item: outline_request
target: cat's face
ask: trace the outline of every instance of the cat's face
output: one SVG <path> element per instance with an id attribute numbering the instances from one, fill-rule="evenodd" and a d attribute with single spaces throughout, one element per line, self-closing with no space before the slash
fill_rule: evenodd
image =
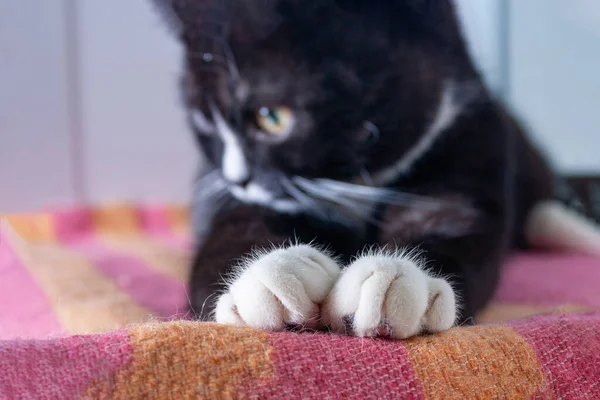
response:
<path id="1" fill-rule="evenodd" d="M 186 69 L 182 85 L 190 122 L 208 161 L 219 170 L 228 190 L 241 201 L 259 204 L 281 211 L 295 212 L 312 207 L 311 198 L 327 197 L 326 188 L 319 183 L 360 182 L 371 184 L 386 184 L 395 179 L 399 161 L 407 157 L 439 117 L 444 95 L 460 81 L 471 79 L 474 74 L 457 27 L 452 6 L 449 1 L 401 0 L 392 6 L 388 1 L 368 1 L 232 0 L 229 24 L 225 36 L 219 37 L 222 26 L 217 18 L 219 1 L 215 1 L 211 10 L 207 0 L 174 0 L 171 5 L 178 19 L 179 33 L 186 50 Z"/>

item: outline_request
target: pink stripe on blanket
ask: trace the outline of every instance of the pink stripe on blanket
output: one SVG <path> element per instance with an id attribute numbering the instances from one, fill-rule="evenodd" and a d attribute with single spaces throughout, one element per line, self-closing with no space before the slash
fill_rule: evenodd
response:
<path id="1" fill-rule="evenodd" d="M 501 302 L 532 304 L 544 306 L 555 306 L 567 303 L 600 307 L 600 289 L 597 284 L 600 280 L 600 260 L 584 255 L 552 253 L 528 253 L 514 255 L 505 265 L 496 297 Z"/>
<path id="2" fill-rule="evenodd" d="M 75 336 L 62 339 L 22 341 L 0 341 L 0 399 L 77 399 L 95 379 L 104 379 L 133 358 L 127 331 L 116 331 L 108 334 L 91 336 Z"/>
<path id="3" fill-rule="evenodd" d="M 174 231 L 171 224 L 167 210 L 163 207 L 158 207 L 147 206 L 139 209 L 140 224 L 143 234 L 147 235 L 169 247 L 179 251 L 189 251 L 193 246 L 192 240 L 188 236 L 180 234 Z M 58 240 L 67 242 L 71 240 L 95 233 L 95 229 L 91 213 L 89 209 L 81 208 L 75 208 L 67 210 L 59 211 L 53 213 L 54 230 Z"/>
<path id="4" fill-rule="evenodd" d="M 522 335 L 529 344 L 535 349 L 540 364 L 546 376 L 547 384 L 547 389 L 536 398 L 545 399 L 549 398 L 566 399 L 600 399 L 600 383 L 599 379 L 600 361 L 600 314 L 586 316 L 566 315 L 559 318 L 555 316 L 542 316 L 513 323 L 513 328 Z"/>
<path id="5" fill-rule="evenodd" d="M 168 214 L 164 207 L 145 206 L 140 208 L 139 210 L 141 222 L 141 226 L 144 231 L 151 233 L 168 234 L 172 232 L 172 230 Z"/>
<path id="6" fill-rule="evenodd" d="M 266 380 L 259 384 L 253 382 L 251 388 L 246 388 L 248 394 L 257 398 L 355 398 L 359 399 L 378 398 L 392 394 L 402 394 L 402 399 L 422 399 L 424 395 L 413 369 L 406 349 L 400 341 L 390 345 L 391 341 L 366 339 L 324 334 L 297 334 L 285 332 L 271 334 L 271 344 L 275 350 L 272 357 L 277 372 L 273 380 Z"/>
<path id="7" fill-rule="evenodd" d="M 171 234 L 154 233 L 150 235 L 152 239 L 174 250 L 183 252 L 187 253 L 191 251 L 193 247 L 193 241 L 190 239 L 181 235 Z"/>
<path id="8" fill-rule="evenodd" d="M 144 232 L 154 239 L 171 248 L 182 251 L 189 251 L 192 246 L 190 238 L 186 236 L 179 234 L 174 231 L 167 211 L 164 207 L 158 206 L 147 206 L 140 208 L 141 227 Z"/>
<path id="9" fill-rule="evenodd" d="M 139 259 L 113 251 L 96 239 L 93 235 L 78 240 L 70 241 L 67 245 L 87 258 L 103 273 L 115 281 L 119 288 L 130 295 L 138 304 L 155 312 L 157 317 L 166 318 L 171 318 L 182 314 L 187 311 L 187 300 L 185 284 L 177 281 L 167 276 L 157 273 Z"/>
<path id="10" fill-rule="evenodd" d="M 6 339 L 13 338 L 33 338 L 52 332 L 59 334 L 63 333 L 62 328 L 55 316 L 46 295 L 30 275 L 25 266 L 11 247 L 6 237 L 0 232 L 0 338 Z M 6 370 L 0 367 L 0 371 Z"/>
<path id="11" fill-rule="evenodd" d="M 59 241 L 67 241 L 92 232 L 93 226 L 91 213 L 89 209 L 81 208 L 73 208 L 66 210 L 58 211 L 53 213 L 54 230 L 56 237 Z"/>

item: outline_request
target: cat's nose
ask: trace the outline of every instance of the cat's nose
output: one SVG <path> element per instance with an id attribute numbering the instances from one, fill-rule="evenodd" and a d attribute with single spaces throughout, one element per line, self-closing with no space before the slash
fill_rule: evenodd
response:
<path id="1" fill-rule="evenodd" d="M 240 187 L 245 189 L 251 181 L 251 179 L 252 178 L 248 177 L 238 181 L 234 183 Z"/>
<path id="2" fill-rule="evenodd" d="M 248 185 L 251 182 L 252 178 L 251 174 L 247 173 L 241 174 L 229 174 L 229 175 L 225 173 L 223 176 L 224 176 L 225 180 L 228 184 L 236 186 L 245 189 Z"/>

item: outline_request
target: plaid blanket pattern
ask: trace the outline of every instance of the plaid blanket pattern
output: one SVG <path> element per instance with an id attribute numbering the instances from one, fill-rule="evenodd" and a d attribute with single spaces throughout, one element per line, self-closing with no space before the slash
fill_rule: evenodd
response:
<path id="1" fill-rule="evenodd" d="M 273 333 L 186 320 L 185 282 L 191 246 L 186 209 L 174 207 L 119 206 L 93 209 L 74 209 L 37 215 L 0 216 L 0 376 L 0 399 L 144 398 L 172 399 L 193 398 L 396 398 L 532 398 L 583 399 L 600 398 L 600 290 L 600 261 L 574 254 L 517 254 L 508 261 L 494 302 L 478 318 L 479 325 L 455 328 L 440 335 L 424 336 L 405 341 L 361 339 L 318 333 Z"/>

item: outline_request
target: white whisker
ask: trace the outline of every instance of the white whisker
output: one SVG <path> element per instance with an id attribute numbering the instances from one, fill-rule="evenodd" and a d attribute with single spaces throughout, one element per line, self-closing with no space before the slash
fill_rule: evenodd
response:
<path id="1" fill-rule="evenodd" d="M 318 198 L 320 198 L 330 203 L 337 204 L 343 206 L 346 212 L 348 212 L 363 220 L 376 224 L 380 223 L 372 218 L 371 217 L 374 203 L 345 197 L 335 192 L 312 181 L 303 178 L 299 178 L 298 184 L 306 193 Z"/>
<path id="2" fill-rule="evenodd" d="M 223 192 L 226 192 L 227 184 L 221 181 L 217 181 L 207 187 L 203 188 L 196 197 L 199 200 L 204 200 L 208 198 L 216 196 Z"/>
<path id="3" fill-rule="evenodd" d="M 357 200 L 361 200 L 370 203 L 380 203 L 392 205 L 407 206 L 432 207 L 437 208 L 440 204 L 439 200 L 426 197 L 410 193 L 406 193 L 390 188 L 369 186 L 349 183 L 327 179 L 321 179 L 309 180 L 305 178 L 296 178 L 299 185 L 308 184 L 317 185 L 322 188 L 325 188 L 335 193 L 336 198 L 340 196 Z"/>
<path id="4" fill-rule="evenodd" d="M 333 203 L 335 203 L 351 208 L 355 208 L 361 204 L 353 200 L 355 199 L 348 199 L 342 196 L 326 187 L 320 186 L 308 181 L 300 183 L 299 181 L 299 186 L 303 188 L 307 192 L 313 195 Z"/>
<path id="5" fill-rule="evenodd" d="M 307 195 L 295 186 L 293 182 L 287 178 L 282 179 L 282 184 L 287 193 L 306 208 L 309 211 L 311 211 L 321 216 L 326 216 L 321 207 L 316 200 Z"/>
<path id="6" fill-rule="evenodd" d="M 375 186 L 374 180 L 373 180 L 372 176 L 366 168 L 362 168 L 361 171 L 361 177 L 364 182 L 369 186 Z"/>
<path id="7" fill-rule="evenodd" d="M 195 185 L 195 190 L 194 203 L 199 203 L 197 202 L 203 201 L 211 197 L 220 197 L 227 193 L 227 185 L 225 181 L 220 177 L 219 171 L 215 170 L 205 175 L 198 180 Z"/>

